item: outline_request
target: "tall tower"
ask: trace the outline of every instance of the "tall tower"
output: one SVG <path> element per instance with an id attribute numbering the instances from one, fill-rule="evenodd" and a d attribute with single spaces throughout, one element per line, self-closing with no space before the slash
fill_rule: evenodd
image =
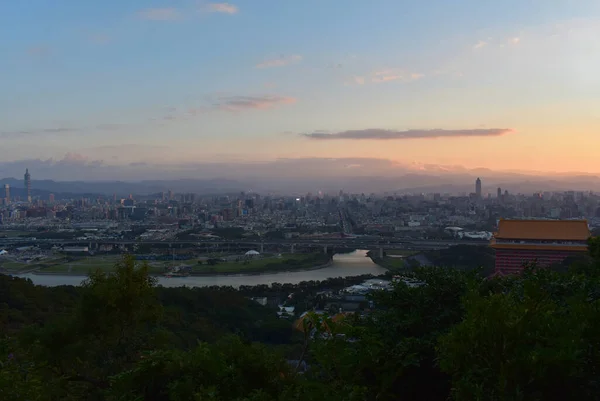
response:
<path id="1" fill-rule="evenodd" d="M 29 172 L 27 168 L 24 177 L 24 184 L 26 192 L 27 200 L 29 202 L 31 202 L 31 177 Z"/>
<path id="2" fill-rule="evenodd" d="M 10 204 L 10 185 L 8 184 L 4 184 L 4 185 L 5 194 L 6 204 Z"/>
<path id="3" fill-rule="evenodd" d="M 475 193 L 476 193 L 477 198 L 481 199 L 482 195 L 482 183 L 480 178 L 477 178 L 476 183 L 475 189 L 476 189 Z"/>

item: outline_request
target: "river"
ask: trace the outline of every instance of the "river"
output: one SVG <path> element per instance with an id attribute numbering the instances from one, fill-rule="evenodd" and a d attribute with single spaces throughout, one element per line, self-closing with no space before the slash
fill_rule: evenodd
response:
<path id="1" fill-rule="evenodd" d="M 213 286 L 227 286 L 238 287 L 242 285 L 256 285 L 278 283 L 287 283 L 296 284 L 303 281 L 321 281 L 329 278 L 355 276 L 367 274 L 379 275 L 385 273 L 387 270 L 377 265 L 366 255 L 368 251 L 358 250 L 350 253 L 334 255 L 332 264 L 325 268 L 313 270 L 250 275 L 172 277 L 173 278 L 159 277 L 158 282 L 161 286 L 170 287 L 188 286 L 192 287 Z M 17 276 L 31 279 L 34 284 L 46 286 L 73 285 L 80 285 L 86 276 L 22 274 Z"/>

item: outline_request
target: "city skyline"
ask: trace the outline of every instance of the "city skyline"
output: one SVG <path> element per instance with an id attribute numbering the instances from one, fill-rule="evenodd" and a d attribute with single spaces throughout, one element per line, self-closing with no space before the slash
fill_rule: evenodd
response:
<path id="1" fill-rule="evenodd" d="M 181 179 L 208 170 L 213 178 L 241 176 L 258 165 L 277 167 L 291 163 L 308 178 L 321 176 L 312 165 L 327 166 L 329 160 L 341 160 L 346 169 L 335 167 L 333 175 L 391 175 L 401 172 L 466 173 L 477 168 L 508 172 L 600 173 L 594 145 L 599 144 L 600 114 L 595 103 L 600 84 L 596 71 L 600 68 L 600 4 L 596 1 L 508 1 L 491 5 L 467 0 L 456 4 L 439 1 L 416 4 L 399 1 L 343 2 L 259 3 L 245 0 L 228 3 L 177 1 L 82 4 L 71 2 L 51 5 L 40 0 L 6 4 L 0 31 L 8 61 L 0 67 L 0 122 L 0 177 L 17 177 L 29 165 L 39 178 L 64 180 L 151 179 L 158 174 Z"/>

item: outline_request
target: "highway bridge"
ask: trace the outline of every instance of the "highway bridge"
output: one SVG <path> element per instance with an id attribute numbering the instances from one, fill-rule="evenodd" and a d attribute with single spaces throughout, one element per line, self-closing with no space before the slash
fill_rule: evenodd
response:
<path id="1" fill-rule="evenodd" d="M 483 246 L 487 245 L 489 241 L 475 240 L 419 240 L 377 239 L 355 237 L 357 238 L 298 239 L 266 240 L 225 240 L 219 239 L 183 240 L 136 240 L 114 239 L 45 239 L 23 238 L 0 238 L 0 247 L 10 247 L 40 245 L 65 246 L 88 246 L 90 250 L 97 249 L 101 245 L 109 245 L 125 247 L 132 247 L 136 245 L 166 245 L 174 248 L 192 245 L 199 248 L 221 248 L 225 247 L 244 248 L 253 248 L 264 252 L 265 247 L 290 247 L 292 254 L 296 248 L 322 248 L 324 252 L 332 251 L 343 248 L 348 249 L 379 249 L 380 253 L 388 249 L 413 250 L 427 250 L 442 249 L 457 245 L 468 245 Z"/>

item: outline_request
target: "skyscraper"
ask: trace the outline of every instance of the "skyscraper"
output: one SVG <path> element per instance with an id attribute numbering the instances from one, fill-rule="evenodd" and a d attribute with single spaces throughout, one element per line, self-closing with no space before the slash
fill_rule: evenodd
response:
<path id="1" fill-rule="evenodd" d="M 477 198 L 481 199 L 482 195 L 482 183 L 480 178 L 477 178 L 476 183 L 475 191 L 476 195 Z"/>
<path id="2" fill-rule="evenodd" d="M 10 204 L 10 185 L 8 184 L 4 184 L 4 185 L 5 194 L 6 204 Z"/>
<path id="3" fill-rule="evenodd" d="M 28 170 L 27 168 L 24 177 L 24 184 L 26 192 L 27 200 L 29 202 L 31 202 L 31 177 Z"/>
<path id="4" fill-rule="evenodd" d="M 497 197 L 499 200 L 502 196 L 502 192 L 500 187 L 498 187 L 497 190 Z"/>

